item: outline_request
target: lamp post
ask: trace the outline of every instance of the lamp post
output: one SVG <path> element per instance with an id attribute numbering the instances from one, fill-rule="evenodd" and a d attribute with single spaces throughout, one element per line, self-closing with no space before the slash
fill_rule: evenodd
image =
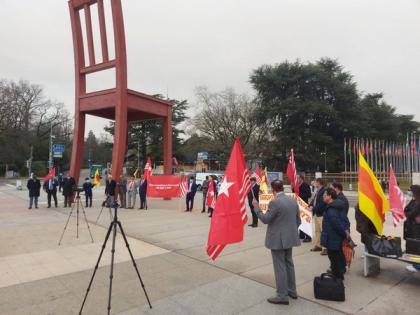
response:
<path id="1" fill-rule="evenodd" d="M 51 121 L 50 126 L 50 130 L 49 153 L 49 169 L 50 171 L 53 167 L 53 138 L 55 138 L 56 137 L 52 134 L 53 126 Z"/>
<path id="2" fill-rule="evenodd" d="M 327 155 L 326 144 L 324 147 L 324 152 L 320 152 L 322 153 L 320 154 L 324 156 L 324 173 L 327 173 L 328 172 L 327 167 Z"/>

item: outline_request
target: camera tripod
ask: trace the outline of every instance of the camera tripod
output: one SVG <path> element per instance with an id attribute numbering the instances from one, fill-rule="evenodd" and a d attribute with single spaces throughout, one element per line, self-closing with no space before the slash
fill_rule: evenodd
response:
<path id="1" fill-rule="evenodd" d="M 98 223 L 100 217 L 106 205 L 108 205 L 109 213 L 111 222 L 112 220 L 112 212 L 111 207 L 112 205 L 110 203 L 110 197 L 108 194 L 106 199 L 103 203 L 103 205 L 95 222 L 95 224 Z"/>
<path id="2" fill-rule="evenodd" d="M 76 236 L 78 239 L 79 231 L 79 207 L 81 207 L 84 217 L 85 221 L 87 225 L 88 229 L 92 242 L 93 243 L 94 241 L 91 232 L 83 205 L 80 196 L 80 192 L 81 191 L 77 190 L 76 200 L 71 209 L 66 223 L 63 230 L 62 234 L 58 243 L 58 245 L 60 245 L 67 227 L 73 211 L 76 205 L 76 217 L 77 225 Z"/>
<path id="3" fill-rule="evenodd" d="M 96 264 L 83 301 L 78 315 L 81 315 L 88 295 L 104 251 L 107 242 L 112 230 L 113 234 L 112 236 L 111 259 L 110 274 L 109 279 L 110 283 L 109 286 L 108 305 L 107 310 L 109 315 L 111 310 L 112 285 L 113 277 L 114 262 L 115 248 L 115 244 L 117 232 L 117 227 L 119 227 L 120 232 L 123 237 L 125 244 L 127 248 L 132 262 L 138 277 L 146 298 L 151 310 L 152 306 L 147 293 L 136 263 L 133 255 L 130 248 L 127 238 L 122 227 L 121 223 L 118 219 L 117 214 L 118 204 L 114 202 L 114 208 L 115 210 L 113 219 L 109 227 L 103 244 Z"/>

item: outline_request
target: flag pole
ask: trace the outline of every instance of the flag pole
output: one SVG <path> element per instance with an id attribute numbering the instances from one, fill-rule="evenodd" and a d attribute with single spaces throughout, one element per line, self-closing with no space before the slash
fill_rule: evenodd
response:
<path id="1" fill-rule="evenodd" d="M 344 181 L 346 184 L 347 180 L 347 175 L 346 177 L 347 171 L 347 159 L 346 155 L 347 157 L 346 144 L 346 138 L 344 138 Z"/>

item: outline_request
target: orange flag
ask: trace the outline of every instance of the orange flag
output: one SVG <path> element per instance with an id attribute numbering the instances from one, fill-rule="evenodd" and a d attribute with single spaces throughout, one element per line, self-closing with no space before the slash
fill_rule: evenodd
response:
<path id="1" fill-rule="evenodd" d="M 358 183 L 358 195 L 359 209 L 369 218 L 376 228 L 378 235 L 382 235 L 383 223 L 385 220 L 385 213 L 391 208 L 385 194 L 382 189 L 380 184 L 360 151 L 359 152 L 359 160 Z"/>

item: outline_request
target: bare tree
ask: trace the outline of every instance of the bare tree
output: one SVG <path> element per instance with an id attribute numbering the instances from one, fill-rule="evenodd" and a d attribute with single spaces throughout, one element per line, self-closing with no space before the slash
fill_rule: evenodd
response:
<path id="1" fill-rule="evenodd" d="M 266 136 L 266 130 L 265 125 L 258 122 L 256 112 L 257 105 L 251 97 L 245 94 L 237 94 L 233 89 L 228 88 L 223 91 L 214 93 L 210 92 L 206 87 L 197 87 L 196 92 L 197 102 L 201 111 L 193 118 L 193 125 L 200 134 L 210 139 L 214 147 L 221 151 L 228 152 L 235 138 L 239 137 L 244 148 L 248 155 L 254 156 L 255 146 L 262 142 Z"/>

